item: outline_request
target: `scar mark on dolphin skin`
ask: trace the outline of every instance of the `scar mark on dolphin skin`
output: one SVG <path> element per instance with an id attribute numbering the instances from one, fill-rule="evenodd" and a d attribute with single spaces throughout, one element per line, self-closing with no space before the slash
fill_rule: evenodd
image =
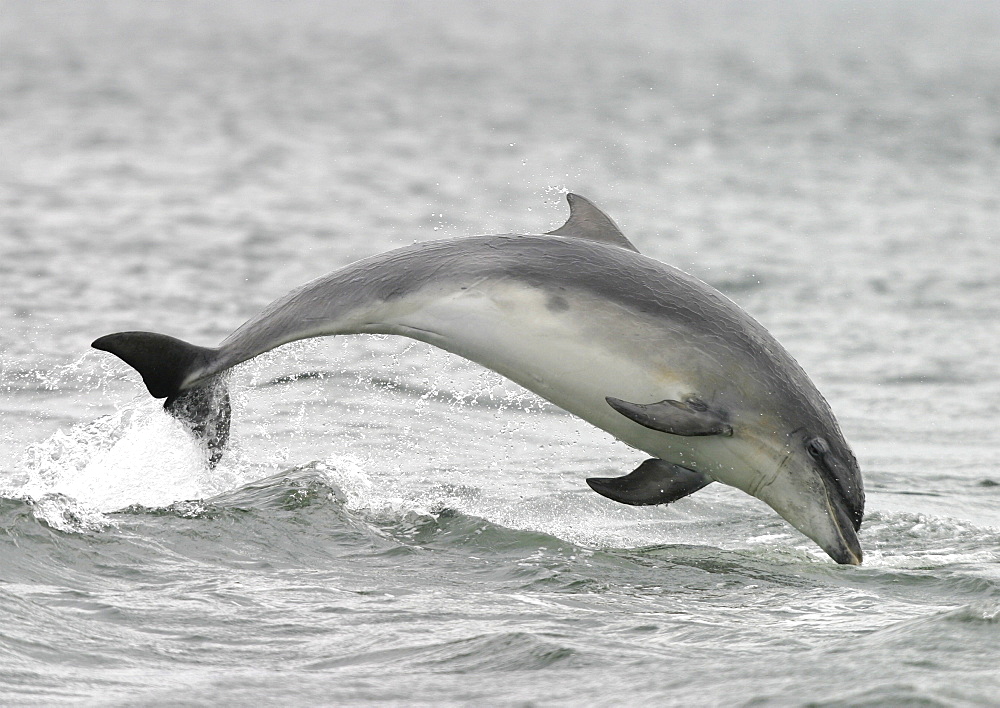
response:
<path id="1" fill-rule="evenodd" d="M 556 312 L 564 312 L 570 309 L 570 306 L 567 300 L 563 297 L 559 295 L 551 295 L 546 302 L 546 307 L 549 311 Z"/>
<path id="2" fill-rule="evenodd" d="M 758 493 L 763 489 L 769 486 L 775 482 L 781 471 L 791 458 L 789 453 L 774 470 L 770 475 L 763 475 L 757 480 L 756 484 L 751 485 L 750 494 L 755 497 L 759 498 Z"/>

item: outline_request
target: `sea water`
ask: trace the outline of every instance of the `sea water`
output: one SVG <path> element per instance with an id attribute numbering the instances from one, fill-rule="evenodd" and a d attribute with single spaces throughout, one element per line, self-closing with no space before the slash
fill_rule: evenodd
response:
<path id="1" fill-rule="evenodd" d="M 335 705 L 990 705 L 1000 692 L 1000 248 L 1000 6 L 994 3 L 352 3 L 244 2 L 4 2 L 0 13 L 0 704 Z M 144 328 L 212 346 L 268 302 L 301 283 L 359 258 L 415 242 L 482 233 L 548 231 L 566 218 L 565 191 L 581 192 L 607 211 L 642 252 L 687 270 L 723 291 L 768 327 L 802 364 L 828 398 L 861 462 L 868 494 L 862 567 L 840 567 L 761 502 L 717 484 L 669 507 L 626 508 L 592 493 L 583 479 L 626 474 L 645 457 L 490 372 L 426 346 L 395 338 L 349 337 L 290 345 L 240 367 L 232 374 L 234 439 L 220 467 L 210 470 L 189 435 L 147 395 L 134 371 L 88 344 L 107 332 Z"/>

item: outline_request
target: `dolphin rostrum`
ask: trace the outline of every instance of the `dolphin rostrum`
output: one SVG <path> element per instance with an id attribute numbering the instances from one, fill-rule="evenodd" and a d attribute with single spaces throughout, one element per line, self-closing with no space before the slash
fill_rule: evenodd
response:
<path id="1" fill-rule="evenodd" d="M 864 493 L 860 469 L 827 403 L 799 365 L 760 324 L 716 290 L 686 273 L 640 254 L 609 217 L 583 197 L 568 194 L 571 215 L 564 226 L 542 235 L 504 234 L 421 243 L 362 260 L 294 289 L 240 327 L 216 348 L 198 347 L 168 336 L 144 332 L 123 332 L 99 338 L 92 346 L 117 355 L 140 373 L 149 391 L 208 444 L 212 465 L 219 460 L 229 433 L 229 406 L 224 371 L 286 343 L 311 337 L 360 333 L 398 334 L 423 341 L 486 366 L 653 457 L 625 477 L 587 479 L 594 491 L 623 504 L 669 504 L 715 481 L 734 486 L 765 502 L 841 564 L 861 564 L 862 553 L 857 534 L 863 517 Z"/>

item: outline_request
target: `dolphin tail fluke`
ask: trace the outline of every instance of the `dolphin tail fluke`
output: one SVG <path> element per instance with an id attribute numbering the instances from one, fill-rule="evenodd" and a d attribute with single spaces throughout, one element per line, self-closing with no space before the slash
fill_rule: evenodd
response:
<path id="1" fill-rule="evenodd" d="M 205 444 L 209 454 L 209 464 L 214 467 L 220 459 L 229 436 L 231 411 L 227 387 L 222 376 L 214 375 L 187 387 L 182 388 L 198 371 L 205 368 L 217 354 L 217 349 L 200 347 L 166 335 L 146 332 L 121 332 L 99 338 L 91 344 L 94 348 L 112 353 L 134 368 L 141 376 L 150 394 L 155 398 L 165 398 L 164 408 L 188 427 L 197 438 Z"/>

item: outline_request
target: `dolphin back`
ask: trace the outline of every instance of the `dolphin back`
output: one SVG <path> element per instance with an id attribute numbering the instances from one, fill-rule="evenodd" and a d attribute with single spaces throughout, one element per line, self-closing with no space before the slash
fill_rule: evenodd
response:
<path id="1" fill-rule="evenodd" d="M 140 374 L 150 394 L 155 398 L 165 398 L 164 409 L 186 425 L 209 451 L 209 464 L 214 467 L 222 457 L 222 452 L 229 438 L 231 410 L 227 387 L 223 376 L 212 376 L 189 388 L 182 388 L 184 383 L 216 357 L 218 350 L 194 345 L 179 339 L 158 333 L 132 331 L 107 335 L 92 342 L 94 348 L 114 354 L 131 366 Z"/>

